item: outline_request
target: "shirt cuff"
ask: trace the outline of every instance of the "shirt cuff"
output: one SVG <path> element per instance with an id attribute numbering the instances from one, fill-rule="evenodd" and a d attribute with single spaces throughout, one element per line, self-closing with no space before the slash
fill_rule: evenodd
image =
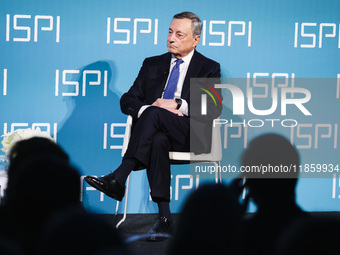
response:
<path id="1" fill-rule="evenodd" d="M 137 117 L 140 118 L 140 117 L 146 108 L 147 108 L 151 105 L 146 105 L 142 106 L 138 112 L 138 113 Z"/>
<path id="2" fill-rule="evenodd" d="M 178 109 L 183 115 L 188 116 L 188 104 L 186 100 L 182 99 L 181 98 L 182 102 L 181 107 Z"/>

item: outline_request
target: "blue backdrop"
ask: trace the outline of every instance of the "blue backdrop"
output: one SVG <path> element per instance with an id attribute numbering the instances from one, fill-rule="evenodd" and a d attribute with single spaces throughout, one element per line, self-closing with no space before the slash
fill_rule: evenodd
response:
<path id="1" fill-rule="evenodd" d="M 283 130 L 274 128 L 258 129 L 246 135 L 244 126 L 238 131 L 224 131 L 223 162 L 235 165 L 239 164 L 239 157 L 251 138 L 263 132 L 281 132 L 298 146 L 302 162 L 320 164 L 340 164 L 339 140 L 340 34 L 340 2 L 335 0 L 317 1 L 270 0 L 254 1 L 247 0 L 183 1 L 179 4 L 174 4 L 148 0 L 138 1 L 105 0 L 97 1 L 84 0 L 80 1 L 3 0 L 0 9 L 0 135 L 18 128 L 39 126 L 43 130 L 47 130 L 68 153 L 83 175 L 104 175 L 113 170 L 120 164 L 122 140 L 126 118 L 120 111 L 119 98 L 132 84 L 145 57 L 165 53 L 168 27 L 174 14 L 188 10 L 199 15 L 204 24 L 201 40 L 196 50 L 220 63 L 223 77 L 245 78 L 250 77 L 327 78 L 331 80 L 325 85 L 316 85 L 311 88 L 313 103 L 310 107 L 314 119 L 303 119 L 295 129 Z M 298 201 L 303 209 L 311 211 L 340 211 L 340 175 L 335 171 L 330 178 L 303 178 L 298 183 Z M 128 213 L 156 213 L 156 207 L 148 198 L 149 190 L 145 171 L 132 173 Z M 196 186 L 196 179 L 191 177 L 189 165 L 173 166 L 171 210 L 177 213 L 185 198 Z M 90 188 L 87 184 L 83 183 L 83 202 L 86 207 L 102 213 L 113 213 L 115 206 L 113 200 Z M 226 99 L 223 103 L 226 111 L 232 107 Z M 231 119 L 224 113 L 222 117 Z"/>

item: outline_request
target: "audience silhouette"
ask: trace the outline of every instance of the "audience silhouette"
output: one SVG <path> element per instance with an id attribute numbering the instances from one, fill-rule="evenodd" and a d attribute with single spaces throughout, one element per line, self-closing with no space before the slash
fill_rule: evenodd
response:
<path id="1" fill-rule="evenodd" d="M 257 211 L 244 219 L 242 227 L 244 246 L 244 254 L 273 254 L 276 242 L 279 235 L 284 228 L 296 220 L 307 215 L 296 203 L 295 198 L 295 189 L 298 177 L 298 171 L 294 171 L 299 165 L 299 157 L 298 153 L 292 144 L 285 138 L 279 135 L 273 134 L 265 134 L 254 139 L 249 145 L 242 157 L 242 166 L 248 171 L 243 175 L 246 179 L 245 186 L 248 191 L 247 196 L 257 205 Z M 255 171 L 256 168 L 261 171 Z"/>
<path id="2" fill-rule="evenodd" d="M 48 254 L 53 255 L 57 255 L 61 254 L 65 255 L 82 254 L 94 254 L 98 255 L 113 254 L 120 255 L 131 254 L 127 248 L 121 236 L 119 235 L 114 226 L 98 215 L 88 213 L 82 207 L 73 207 L 71 208 L 67 208 L 51 217 L 43 232 L 38 254 L 43 255 Z"/>
<path id="3" fill-rule="evenodd" d="M 177 222 L 174 236 L 169 248 L 169 255 L 190 254 L 236 254 L 240 248 L 239 243 L 239 229 L 241 218 L 241 210 L 237 201 L 226 185 L 222 184 L 209 183 L 201 186 L 189 196 L 182 209 Z"/>
<path id="4" fill-rule="evenodd" d="M 298 152 L 288 140 L 278 134 L 266 134 L 253 139 L 242 156 L 241 165 L 246 171 L 229 185 L 210 183 L 202 185 L 188 197 L 184 204 L 177 221 L 174 235 L 170 242 L 168 255 L 191 254 L 262 254 L 289 255 L 306 254 L 335 254 L 340 236 L 337 230 L 340 226 L 340 219 L 333 217 L 312 216 L 303 211 L 296 203 L 295 190 L 298 178 L 298 167 L 300 163 Z M 0 254 L 20 255 L 27 254 L 131 254 L 122 238 L 113 225 L 98 215 L 87 212 L 80 202 L 80 175 L 77 169 L 71 166 L 68 156 L 60 146 L 46 138 L 37 137 L 17 142 L 11 151 L 7 188 L 3 205 L 0 206 Z M 246 206 L 250 198 L 257 207 L 256 213 L 246 214 Z M 240 203 L 238 198 L 244 188 L 247 188 L 245 204 Z"/>
<path id="5" fill-rule="evenodd" d="M 339 230 L 340 226 L 340 218 L 326 213 L 324 214 L 306 218 L 296 221 L 285 229 L 280 236 L 276 248 L 276 255 L 298 255 L 302 254 L 315 255 L 330 255 L 337 254 L 339 247 L 340 234 Z"/>
<path id="6" fill-rule="evenodd" d="M 23 254 L 36 254 L 43 247 L 48 248 L 42 236 L 44 232 L 52 233 L 46 230 L 47 223 L 56 219 L 59 214 L 65 216 L 64 222 L 67 226 L 60 225 L 60 229 L 56 228 L 56 232 L 64 228 L 70 227 L 70 232 L 76 232 L 72 228 L 77 224 L 80 230 L 80 225 L 87 226 L 91 229 L 91 225 L 95 224 L 96 216 L 90 214 L 85 212 L 80 202 L 80 175 L 77 169 L 70 165 L 69 158 L 62 148 L 53 141 L 45 138 L 35 137 L 30 139 L 19 141 L 13 146 L 10 156 L 10 163 L 8 173 L 8 183 L 4 201 L 5 202 L 0 209 L 0 235 L 14 243 Z M 79 245 L 81 239 L 88 244 L 94 235 L 87 236 L 88 232 L 83 231 L 83 236 L 78 235 L 73 238 L 75 242 Z M 84 213 L 77 215 L 77 220 L 64 213 L 69 208 L 78 208 L 71 210 Z M 111 243 L 123 243 L 115 234 L 115 238 L 111 240 Z M 65 244 L 59 243 L 65 250 L 70 241 Z M 100 226 L 104 228 L 105 224 L 98 220 Z M 107 224 L 107 228 L 111 227 L 112 231 L 116 233 L 114 228 Z M 58 237 L 59 232 L 50 234 Z M 65 251 L 58 254 L 70 254 Z M 44 254 L 54 253 L 49 250 Z M 65 239 L 59 238 L 60 241 L 66 241 Z M 82 254 L 94 254 L 85 252 Z M 2 248 L 1 241 L 0 242 L 0 248 Z M 69 239 L 72 239 L 69 234 Z"/>

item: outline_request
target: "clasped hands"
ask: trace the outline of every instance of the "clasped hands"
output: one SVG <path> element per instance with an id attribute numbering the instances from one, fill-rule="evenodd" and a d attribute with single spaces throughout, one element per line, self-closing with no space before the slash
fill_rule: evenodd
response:
<path id="1" fill-rule="evenodd" d="M 173 113 L 178 115 L 179 116 L 184 116 L 180 111 L 175 108 L 177 108 L 177 104 L 175 100 L 171 99 L 166 99 L 158 98 L 152 105 L 152 106 L 156 106 L 167 110 Z"/>

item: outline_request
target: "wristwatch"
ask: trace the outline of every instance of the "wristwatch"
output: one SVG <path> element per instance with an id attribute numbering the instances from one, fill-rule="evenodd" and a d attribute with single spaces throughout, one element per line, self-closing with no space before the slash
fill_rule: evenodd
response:
<path id="1" fill-rule="evenodd" d="M 177 111 L 181 106 L 182 104 L 182 99 L 178 98 L 175 98 L 176 104 L 177 102 L 177 108 L 176 106 Z"/>

